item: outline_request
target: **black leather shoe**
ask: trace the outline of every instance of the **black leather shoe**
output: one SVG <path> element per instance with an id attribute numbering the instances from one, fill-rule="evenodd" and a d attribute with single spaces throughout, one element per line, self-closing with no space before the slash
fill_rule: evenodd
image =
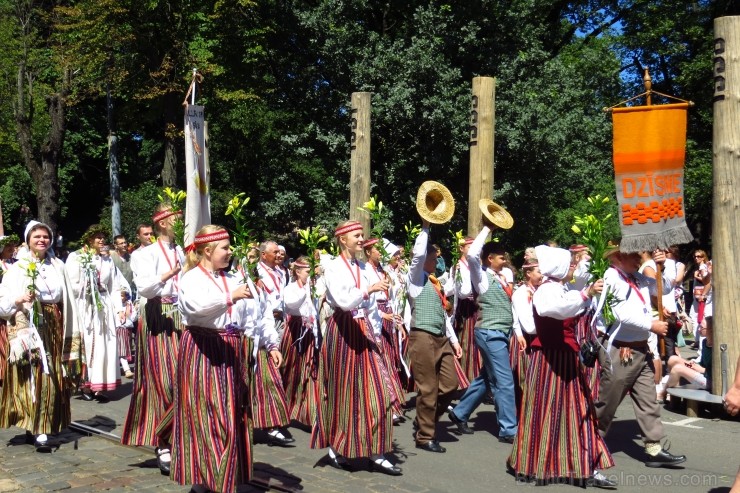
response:
<path id="1" fill-rule="evenodd" d="M 441 453 L 445 453 L 446 449 L 439 444 L 436 440 L 432 440 L 424 443 L 416 443 L 416 448 L 424 450 L 431 452 Z"/>
<path id="2" fill-rule="evenodd" d="M 161 449 L 157 448 L 155 452 L 157 456 L 157 464 L 162 474 L 169 476 L 170 474 L 170 461 L 164 461 L 161 457 L 162 453 Z"/>
<path id="3" fill-rule="evenodd" d="M 339 457 L 335 457 L 333 458 L 327 454 L 325 462 L 333 468 L 350 472 L 353 470 L 350 465 L 346 460 L 339 460 Z"/>
<path id="4" fill-rule="evenodd" d="M 267 437 L 267 444 L 270 446 L 278 445 L 276 446 L 286 447 L 291 444 L 295 442 L 295 438 L 283 436 L 281 437 L 268 434 Z"/>
<path id="5" fill-rule="evenodd" d="M 390 467 L 386 467 L 378 463 L 371 459 L 370 460 L 370 470 L 383 473 L 392 476 L 398 476 L 402 475 L 402 470 L 399 466 L 391 465 Z"/>
<path id="6" fill-rule="evenodd" d="M 34 444 L 36 452 L 47 453 L 51 453 L 52 451 L 52 447 L 48 442 L 48 440 L 40 441 L 37 438 L 34 442 Z"/>
<path id="7" fill-rule="evenodd" d="M 90 402 L 94 400 L 94 398 L 93 394 L 88 392 L 82 391 L 80 395 L 80 398 L 85 401 Z"/>
<path id="8" fill-rule="evenodd" d="M 515 440 L 515 436 L 513 435 L 509 435 L 511 436 L 502 436 L 498 437 L 498 441 L 502 443 L 513 444 Z"/>
<path id="9" fill-rule="evenodd" d="M 467 422 L 459 419 L 452 410 L 448 412 L 448 417 L 452 423 L 456 425 L 458 432 L 462 434 L 473 434 L 474 432 L 467 424 Z"/>
<path id="10" fill-rule="evenodd" d="M 586 481 L 586 487 L 595 487 L 609 489 L 616 489 L 617 483 L 606 478 L 601 472 L 595 471 Z"/>
<path id="11" fill-rule="evenodd" d="M 686 455 L 676 455 L 670 454 L 666 449 L 662 449 L 657 455 L 653 456 L 649 456 L 645 463 L 646 466 L 655 468 L 660 467 L 672 466 L 680 464 L 686 461 Z"/>

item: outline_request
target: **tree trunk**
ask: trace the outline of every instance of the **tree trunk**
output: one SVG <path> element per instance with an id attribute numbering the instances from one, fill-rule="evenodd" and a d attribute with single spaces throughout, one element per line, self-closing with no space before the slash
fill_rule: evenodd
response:
<path id="1" fill-rule="evenodd" d="M 180 125 L 178 118 L 182 118 L 181 107 L 178 95 L 171 94 L 165 98 L 165 106 L 164 110 L 165 120 L 165 150 L 162 174 L 162 183 L 164 187 L 176 187 L 177 181 L 177 172 L 176 170 L 178 161 L 176 144 L 179 133 Z"/>
<path id="2" fill-rule="evenodd" d="M 60 90 L 46 97 L 46 104 L 50 119 L 50 127 L 38 152 L 34 147 L 32 131 L 33 119 L 33 76 L 27 73 L 25 59 L 19 65 L 17 84 L 17 98 L 14 105 L 16 126 L 21 152 L 26 166 L 35 184 L 37 199 L 37 218 L 47 224 L 55 231 L 59 212 L 59 197 L 58 168 L 63 146 L 66 128 L 65 123 L 66 101 L 69 93 L 70 79 L 69 69 L 65 68 Z"/>

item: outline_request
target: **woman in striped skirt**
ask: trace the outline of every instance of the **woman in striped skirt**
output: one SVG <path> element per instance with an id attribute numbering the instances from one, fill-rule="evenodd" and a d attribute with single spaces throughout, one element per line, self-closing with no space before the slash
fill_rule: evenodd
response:
<path id="1" fill-rule="evenodd" d="M 181 318 L 177 306 L 179 276 L 184 260 L 182 249 L 174 243 L 174 225 L 177 214 L 168 204 L 160 204 L 152 219 L 158 237 L 156 242 L 140 250 L 132 267 L 139 296 L 144 299 L 143 323 L 138 338 L 136 368 L 131 400 L 122 431 L 122 443 L 126 445 L 156 447 L 158 464 L 163 474 L 169 474 L 170 454 L 169 442 L 172 429 L 172 408 L 173 388 L 181 330 Z"/>
<path id="2" fill-rule="evenodd" d="M 455 316 L 454 320 L 456 333 L 463 351 L 463 355 L 460 362 L 467 381 L 473 381 L 480 373 L 482 361 L 479 351 L 475 342 L 474 329 L 478 317 L 477 308 L 470 278 L 470 272 L 466 258 L 467 252 L 474 238 L 467 238 L 459 247 L 461 251 L 461 257 L 457 264 L 451 269 L 450 280 L 454 282 L 455 308 Z M 469 383 L 464 385 L 461 380 L 460 388 L 467 388 Z"/>
<path id="3" fill-rule="evenodd" d="M 260 331 L 264 325 L 272 323 L 271 317 L 265 317 L 259 301 L 254 296 L 254 285 L 242 284 L 239 277 L 226 272 L 231 254 L 228 232 L 219 226 L 209 225 L 198 230 L 179 285 L 178 307 L 186 327 L 181 340 L 174 391 L 172 450 L 172 479 L 180 484 L 201 484 L 210 490 L 220 492 L 235 492 L 238 485 L 246 483 L 251 477 L 252 463 L 250 394 L 252 343 L 245 331 Z M 270 355 L 279 364 L 282 358 L 276 349 Z"/>
<path id="4" fill-rule="evenodd" d="M 288 401 L 284 388 L 280 368 L 282 357 L 278 363 L 272 355 L 274 351 L 279 352 L 280 345 L 278 332 L 275 327 L 275 320 L 264 296 L 264 291 L 257 286 L 255 292 L 267 317 L 272 322 L 266 325 L 261 332 L 254 332 L 254 344 L 261 348 L 255 352 L 256 363 L 252 389 L 253 424 L 255 429 L 265 430 L 267 434 L 267 441 L 268 445 L 288 446 L 295 441 L 292 437 L 285 435 L 282 431 L 290 424 L 290 416 L 288 410 Z"/>
<path id="5" fill-rule="evenodd" d="M 380 319 L 376 324 L 380 331 L 375 334 L 380 346 L 382 356 L 389 373 L 394 404 L 393 409 L 393 417 L 394 425 L 402 420 L 403 406 L 405 402 L 405 393 L 399 376 L 400 354 L 398 343 L 398 327 L 403 321 L 401 316 L 394 313 L 392 304 L 390 286 L 389 289 L 374 293 L 374 298 L 376 302 Z M 381 264 L 381 253 L 377 246 L 379 239 L 371 238 L 363 243 L 364 254 L 368 261 L 364 264 L 363 273 L 366 277 L 369 284 L 385 280 L 390 283 L 390 276 L 386 273 Z"/>
<path id="6" fill-rule="evenodd" d="M 50 226 L 32 220 L 26 228 L 25 235 L 28 251 L 3 277 L 0 293 L 0 316 L 8 319 L 9 361 L 0 396 L 0 428 L 16 426 L 26 430 L 28 442 L 35 445 L 38 451 L 52 451 L 47 435 L 59 432 L 71 422 L 70 398 L 72 385 L 68 377 L 70 368 L 79 360 L 80 336 L 75 321 L 77 314 L 72 298 L 72 289 L 63 263 L 48 252 L 53 236 Z"/>
<path id="7" fill-rule="evenodd" d="M 584 374 L 579 361 L 579 348 L 575 334 L 576 323 L 589 305 L 591 298 L 603 289 L 603 279 L 580 291 L 569 290 L 563 283 L 571 278 L 574 267 L 570 261 L 570 254 L 567 250 L 543 246 L 535 247 L 540 270 L 546 278 L 533 295 L 533 311 L 536 333 L 531 344 L 531 351 L 519 421 L 519 427 L 508 464 L 518 476 L 544 483 L 562 481 L 605 487 L 617 486 L 596 469 L 612 467 L 614 463 L 605 443 L 598 432 L 594 407 Z"/>
<path id="8" fill-rule="evenodd" d="M 0 282 L 5 273 L 16 260 L 14 256 L 19 240 L 17 235 L 12 235 L 0 237 Z M 0 387 L 2 384 L 7 364 L 8 350 L 9 342 L 5 319 L 0 319 Z"/>
<path id="9" fill-rule="evenodd" d="M 281 341 L 281 351 L 286 362 L 282 369 L 282 378 L 288 402 L 290 419 L 295 420 L 307 427 L 312 427 L 316 420 L 319 395 L 318 363 L 317 359 L 319 338 L 318 333 L 318 316 L 311 292 L 309 277 L 310 266 L 307 257 L 303 256 L 297 259 L 292 266 L 293 281 L 285 288 L 284 294 L 285 310 L 288 316 L 287 326 Z"/>
<path id="10" fill-rule="evenodd" d="M 134 335 L 134 328 L 137 324 L 138 318 L 137 308 L 131 300 L 131 295 L 127 290 L 123 289 L 120 293 L 123 308 L 123 312 L 119 320 L 116 330 L 117 350 L 122 369 L 126 378 L 133 378 L 134 374 L 130 368 L 130 364 L 133 360 L 132 346 L 132 342 Z"/>
<path id="11" fill-rule="evenodd" d="M 513 330 L 510 347 L 510 362 L 514 377 L 516 395 L 517 409 L 520 409 L 522 395 L 526 380 L 527 364 L 530 352 L 529 348 L 536 333 L 533 316 L 532 299 L 535 291 L 542 281 L 542 276 L 536 259 L 530 259 L 521 267 L 526 281 L 513 292 L 512 299 Z"/>
<path id="12" fill-rule="evenodd" d="M 319 408 L 319 416 L 312 432 L 311 448 L 329 447 L 329 464 L 337 468 L 349 469 L 345 458 L 370 457 L 371 468 L 393 475 L 400 475 L 402 471 L 387 460 L 384 454 L 392 450 L 392 417 L 393 397 L 389 391 L 390 377 L 380 352 L 380 346 L 370 320 L 378 309 L 371 294 L 387 290 L 390 284 L 384 279 L 371 285 L 362 273 L 362 267 L 355 257 L 361 252 L 364 239 L 362 225 L 354 220 L 337 225 L 335 236 L 341 251 L 339 256 L 327 264 L 325 273 L 328 303 L 333 307 L 335 313 L 329 318 L 321 353 L 323 375 L 326 391 Z"/>

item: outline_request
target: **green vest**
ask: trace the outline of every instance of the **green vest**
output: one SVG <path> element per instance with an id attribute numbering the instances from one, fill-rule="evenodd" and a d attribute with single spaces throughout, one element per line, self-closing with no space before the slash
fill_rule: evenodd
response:
<path id="1" fill-rule="evenodd" d="M 436 291 L 431 281 L 427 280 L 420 294 L 415 298 L 409 297 L 411 309 L 411 328 L 420 329 L 435 335 L 440 336 L 446 334 L 446 330 L 445 311 L 439 296 Z"/>
<path id="2" fill-rule="evenodd" d="M 512 306 L 511 301 L 500 282 L 493 276 L 489 270 L 486 270 L 484 274 L 488 276 L 489 288 L 485 293 L 477 295 L 477 303 L 479 308 L 476 328 L 485 329 L 499 330 L 507 334 L 511 331 L 513 324 Z"/>

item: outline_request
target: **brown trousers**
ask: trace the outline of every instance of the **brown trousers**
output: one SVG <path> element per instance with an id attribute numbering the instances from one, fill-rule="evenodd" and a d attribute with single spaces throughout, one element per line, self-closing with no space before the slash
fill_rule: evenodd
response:
<path id="1" fill-rule="evenodd" d="M 410 364 L 415 382 L 418 388 L 416 406 L 418 429 L 416 441 L 421 444 L 434 440 L 436 432 L 436 424 L 439 418 L 447 409 L 459 384 L 454 364 L 454 353 L 446 335 L 436 336 L 424 331 L 412 329 L 409 335 L 409 342 Z"/>
<path id="2" fill-rule="evenodd" d="M 660 408 L 656 400 L 656 393 L 652 357 L 647 357 L 648 346 L 646 342 L 644 348 L 632 349 L 632 361 L 626 364 L 621 363 L 619 355 L 620 349 L 616 347 L 611 347 L 608 358 L 604 347 L 600 348 L 599 357 L 601 368 L 598 398 L 595 405 L 600 435 L 605 436 L 614 418 L 617 408 L 624 398 L 628 391 L 632 400 L 634 412 L 645 442 L 658 442 L 665 437 L 660 414 Z"/>

